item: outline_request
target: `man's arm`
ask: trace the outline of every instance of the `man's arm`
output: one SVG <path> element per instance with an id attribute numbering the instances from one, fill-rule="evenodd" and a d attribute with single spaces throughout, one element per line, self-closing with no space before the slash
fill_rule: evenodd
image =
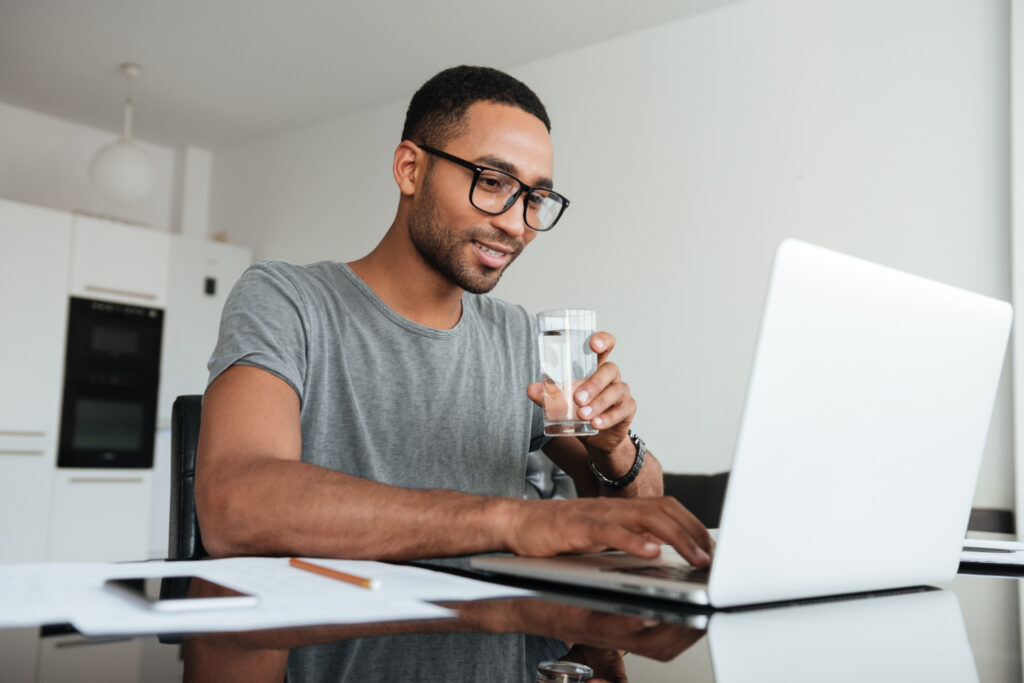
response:
<path id="1" fill-rule="evenodd" d="M 590 454 L 579 439 L 570 437 L 558 437 L 550 440 L 542 449 L 545 454 L 574 480 L 577 490 L 581 496 L 632 497 L 656 497 L 664 495 L 663 472 L 660 463 L 648 449 L 642 467 L 636 479 L 625 488 L 614 488 L 601 484 L 592 474 L 587 463 Z M 636 455 L 636 450 L 632 442 L 626 439 L 616 451 L 603 458 L 595 457 L 595 465 L 608 479 L 617 480 L 626 475 L 632 468 Z"/>
<path id="2" fill-rule="evenodd" d="M 271 373 L 256 368 L 236 365 L 223 372 L 210 386 L 204 398 L 196 477 L 197 510 L 207 551 L 214 555 L 301 555 L 371 559 L 407 559 L 508 551 L 523 555 L 545 556 L 565 552 L 590 552 L 612 547 L 643 557 L 655 557 L 659 551 L 651 536 L 667 541 L 695 565 L 707 565 L 712 542 L 705 528 L 673 499 L 535 501 L 479 496 L 444 490 L 414 490 L 385 485 L 301 462 L 300 399 L 288 384 Z"/>

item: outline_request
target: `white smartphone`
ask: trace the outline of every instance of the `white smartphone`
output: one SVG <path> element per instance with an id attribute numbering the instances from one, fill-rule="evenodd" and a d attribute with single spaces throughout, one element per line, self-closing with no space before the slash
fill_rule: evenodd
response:
<path id="1" fill-rule="evenodd" d="M 107 589 L 147 605 L 153 609 L 167 611 L 181 611 L 216 608 L 252 607 L 258 605 L 258 597 L 197 576 L 161 576 L 157 577 L 133 577 L 109 579 L 104 584 Z"/>

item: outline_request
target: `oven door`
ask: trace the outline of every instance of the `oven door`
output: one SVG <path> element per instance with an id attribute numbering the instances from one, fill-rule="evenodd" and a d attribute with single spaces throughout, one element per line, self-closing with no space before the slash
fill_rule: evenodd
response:
<path id="1" fill-rule="evenodd" d="M 157 392 L 155 387 L 141 388 L 129 388 L 65 386 L 57 467 L 151 468 L 153 461 Z"/>
<path id="2" fill-rule="evenodd" d="M 66 354 L 65 383 L 71 385 L 90 384 L 100 386 L 135 387 L 154 386 L 158 385 L 163 319 L 163 310 L 72 297 L 69 303 L 68 332 Z"/>

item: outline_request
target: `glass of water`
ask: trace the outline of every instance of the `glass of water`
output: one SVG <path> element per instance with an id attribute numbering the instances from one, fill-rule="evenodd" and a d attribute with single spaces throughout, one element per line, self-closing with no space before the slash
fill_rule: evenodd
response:
<path id="1" fill-rule="evenodd" d="M 579 418 L 573 395 L 580 385 L 597 370 L 597 356 L 590 346 L 590 339 L 596 328 L 596 313 L 591 309 L 566 309 L 546 310 L 537 314 L 539 329 L 539 346 L 543 388 L 544 429 L 547 436 L 584 436 L 598 434 L 588 421 Z"/>

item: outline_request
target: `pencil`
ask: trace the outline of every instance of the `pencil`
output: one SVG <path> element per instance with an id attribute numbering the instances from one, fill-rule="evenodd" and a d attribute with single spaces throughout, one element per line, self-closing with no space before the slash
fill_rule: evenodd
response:
<path id="1" fill-rule="evenodd" d="M 380 587 L 380 581 L 376 579 L 365 578 L 335 570 L 305 561 L 298 558 L 293 557 L 288 560 L 291 566 L 334 579 L 355 585 L 370 590 L 374 590 Z"/>

